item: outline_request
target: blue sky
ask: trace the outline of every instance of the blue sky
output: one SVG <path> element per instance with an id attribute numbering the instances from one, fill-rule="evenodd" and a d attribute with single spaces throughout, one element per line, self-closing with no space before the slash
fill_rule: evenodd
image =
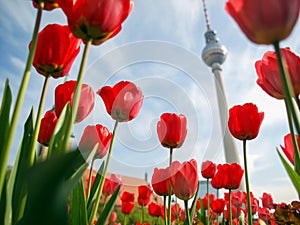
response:
<path id="1" fill-rule="evenodd" d="M 207 159 L 224 164 L 224 156 L 221 143 L 223 134 L 220 134 L 213 76 L 208 67 L 201 61 L 201 52 L 205 45 L 204 34 L 206 30 L 201 0 L 178 1 L 164 0 L 165 1 L 136 0 L 134 9 L 125 22 L 119 35 L 100 46 L 92 46 L 90 53 L 84 82 L 93 87 L 95 91 L 104 85 L 112 85 L 121 80 L 131 80 L 141 87 L 145 96 L 144 104 L 138 117 L 129 123 L 122 123 L 118 128 L 110 171 L 122 174 L 143 177 L 146 171 L 151 176 L 154 167 L 166 167 L 168 162 L 168 150 L 161 147 L 156 134 L 156 124 L 160 115 L 165 112 L 184 113 L 188 119 L 188 136 L 182 148 L 175 150 L 174 158 L 181 161 L 196 158 L 200 167 L 202 161 Z M 287 201 L 298 198 L 276 153 L 276 148 L 283 144 L 283 137 L 288 131 L 283 102 L 271 98 L 256 84 L 255 61 L 260 59 L 266 51 L 273 50 L 271 46 L 261 46 L 250 43 L 233 20 L 224 11 L 225 0 L 213 0 L 207 2 L 208 10 L 212 28 L 216 30 L 221 41 L 228 49 L 228 58 L 222 66 L 224 84 L 229 107 L 250 102 L 257 104 L 259 110 L 266 112 L 259 136 L 254 140 L 248 142 L 248 162 L 250 169 L 251 189 L 258 198 L 264 192 L 272 193 L 276 202 Z M 36 12 L 29 1 L 20 0 L 10 1 L 0 0 L 0 49 L 1 53 L 0 68 L 0 92 L 2 96 L 5 79 L 9 78 L 15 100 L 21 80 Z M 36 109 L 44 78 L 33 69 L 21 115 L 9 163 L 13 163 L 21 136 L 24 122 L 32 106 Z M 94 110 L 84 122 L 74 127 L 75 142 L 79 140 L 84 127 L 89 124 L 101 123 L 112 130 L 113 122 L 106 112 L 101 99 L 97 96 Z M 41 29 L 49 23 L 66 24 L 66 18 L 60 9 L 43 13 Z M 290 46 L 293 51 L 300 53 L 300 40 L 296 34 L 299 29 L 298 24 L 289 38 L 282 43 L 282 47 Z M 64 79 L 51 79 L 47 96 L 45 110 L 52 108 L 54 101 L 53 89 Z M 70 79 L 76 79 L 81 58 L 79 54 L 70 73 Z M 242 142 L 236 141 L 241 156 Z"/>

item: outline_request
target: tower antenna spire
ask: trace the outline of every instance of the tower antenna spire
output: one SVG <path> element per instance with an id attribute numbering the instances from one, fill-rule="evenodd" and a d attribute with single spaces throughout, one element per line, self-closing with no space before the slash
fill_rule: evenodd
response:
<path id="1" fill-rule="evenodd" d="M 211 30 L 210 25 L 210 23 L 208 15 L 208 11 L 206 5 L 206 1 L 204 0 L 202 0 L 204 13 L 205 19 L 207 30 Z"/>

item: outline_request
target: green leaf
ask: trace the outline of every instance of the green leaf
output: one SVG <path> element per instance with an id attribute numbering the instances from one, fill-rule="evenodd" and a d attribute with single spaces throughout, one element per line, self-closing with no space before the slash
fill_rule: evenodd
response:
<path id="1" fill-rule="evenodd" d="M 66 136 L 66 132 L 70 123 L 73 121 L 71 121 L 72 113 L 68 102 L 64 108 L 61 113 L 59 117 L 59 119 L 57 123 L 50 141 L 48 151 L 48 157 L 52 155 L 51 154 L 55 153 L 54 154 L 58 153 L 65 152 L 68 150 L 66 149 L 62 149 L 64 148 L 64 144 L 69 137 Z"/>
<path id="2" fill-rule="evenodd" d="M 88 223 L 86 207 L 85 197 L 83 184 L 81 179 L 80 183 L 79 181 L 78 183 L 73 191 L 71 203 L 71 215 L 72 225 L 87 225 Z"/>
<path id="3" fill-rule="evenodd" d="M 111 197 L 105 206 L 103 211 L 97 221 L 96 225 L 106 225 L 107 221 L 111 214 L 114 208 L 114 206 L 120 191 L 121 185 L 119 185 L 119 186 L 116 190 L 112 195 Z"/>
<path id="4" fill-rule="evenodd" d="M 31 144 L 31 140 L 33 135 L 33 123 L 34 119 L 33 114 L 33 109 L 32 109 L 25 123 L 24 128 L 24 132 L 22 142 L 19 150 L 20 154 L 19 160 L 14 163 L 17 164 L 17 168 L 16 175 L 14 183 L 12 199 L 12 220 L 13 224 L 14 224 L 22 217 L 26 201 L 26 188 L 23 181 L 24 179 L 24 172 L 30 167 L 29 148 Z"/>
<path id="5" fill-rule="evenodd" d="M 297 173 L 297 172 L 293 170 L 293 169 L 287 161 L 281 154 L 277 148 L 277 152 L 286 170 L 286 171 L 288 174 L 292 182 L 298 193 L 299 196 L 300 194 L 300 177 Z"/>
<path id="6" fill-rule="evenodd" d="M 102 176 L 104 168 L 104 161 L 103 161 L 100 167 L 96 176 L 90 192 L 90 194 L 87 205 L 88 207 L 87 206 L 88 212 L 89 217 L 90 216 L 92 209 L 94 201 L 95 203 L 96 197 L 96 193 L 98 189 L 100 182 L 100 181 L 103 176 Z"/>
<path id="7" fill-rule="evenodd" d="M 86 161 L 83 158 L 80 152 L 76 150 L 65 154 L 53 155 L 50 159 L 37 163 L 27 170 L 23 181 L 28 187 L 27 203 L 22 220 L 17 225 L 41 225 L 39 224 L 48 225 L 64 225 L 68 223 L 67 199 L 74 187 L 74 184 L 80 180 L 80 175 L 79 170 L 82 172 L 83 165 L 86 165 Z"/>
<path id="8" fill-rule="evenodd" d="M 1 126 L 0 133 L 0 152 L 4 151 L 5 150 L 3 144 L 4 144 L 7 137 L 10 124 L 10 111 L 12 100 L 12 94 L 11 89 L 9 85 L 9 80 L 7 79 L 5 84 L 3 97 L 2 98 L 2 102 L 0 110 L 0 122 Z M 8 151 L 7 148 L 6 151 Z"/>
<path id="9" fill-rule="evenodd" d="M 197 190 L 194 197 L 190 210 L 190 215 L 194 215 L 195 209 L 196 209 L 196 205 L 198 197 L 198 195 L 200 187 L 200 181 L 198 184 Z"/>

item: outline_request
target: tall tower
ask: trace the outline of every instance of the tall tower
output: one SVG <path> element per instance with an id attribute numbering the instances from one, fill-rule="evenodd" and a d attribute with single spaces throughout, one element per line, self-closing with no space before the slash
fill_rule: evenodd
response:
<path id="1" fill-rule="evenodd" d="M 222 71 L 221 66 L 224 62 L 227 56 L 227 50 L 225 46 L 220 43 L 216 35 L 216 32 L 210 28 L 210 26 L 205 0 L 202 0 L 203 4 L 204 12 L 206 23 L 207 30 L 205 34 L 206 45 L 202 52 L 202 58 L 205 63 L 212 69 L 212 73 L 214 74 L 215 78 L 216 91 L 218 103 L 220 123 L 222 131 L 222 134 L 224 134 L 223 141 L 223 145 L 225 153 L 225 159 L 227 163 L 231 163 L 235 162 L 240 163 L 240 162 L 237 150 L 236 145 L 228 129 L 227 123 L 228 119 L 228 107 L 222 79 Z"/>

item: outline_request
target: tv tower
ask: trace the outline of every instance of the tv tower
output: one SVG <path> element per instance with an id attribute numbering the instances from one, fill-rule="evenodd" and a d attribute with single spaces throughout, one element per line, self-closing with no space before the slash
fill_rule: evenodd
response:
<path id="1" fill-rule="evenodd" d="M 223 144 L 225 156 L 226 163 L 240 163 L 236 145 L 230 133 L 227 125 L 228 117 L 228 108 L 224 88 L 222 78 L 222 70 L 221 66 L 224 62 L 227 56 L 227 50 L 225 46 L 220 43 L 216 35 L 216 31 L 212 30 L 210 26 L 205 0 L 202 0 L 203 4 L 205 18 L 207 30 L 205 34 L 206 45 L 202 52 L 202 58 L 205 63 L 212 69 L 212 73 L 214 74 L 215 78 L 216 91 L 218 103 L 220 123 L 222 132 L 224 135 L 223 140 Z"/>

